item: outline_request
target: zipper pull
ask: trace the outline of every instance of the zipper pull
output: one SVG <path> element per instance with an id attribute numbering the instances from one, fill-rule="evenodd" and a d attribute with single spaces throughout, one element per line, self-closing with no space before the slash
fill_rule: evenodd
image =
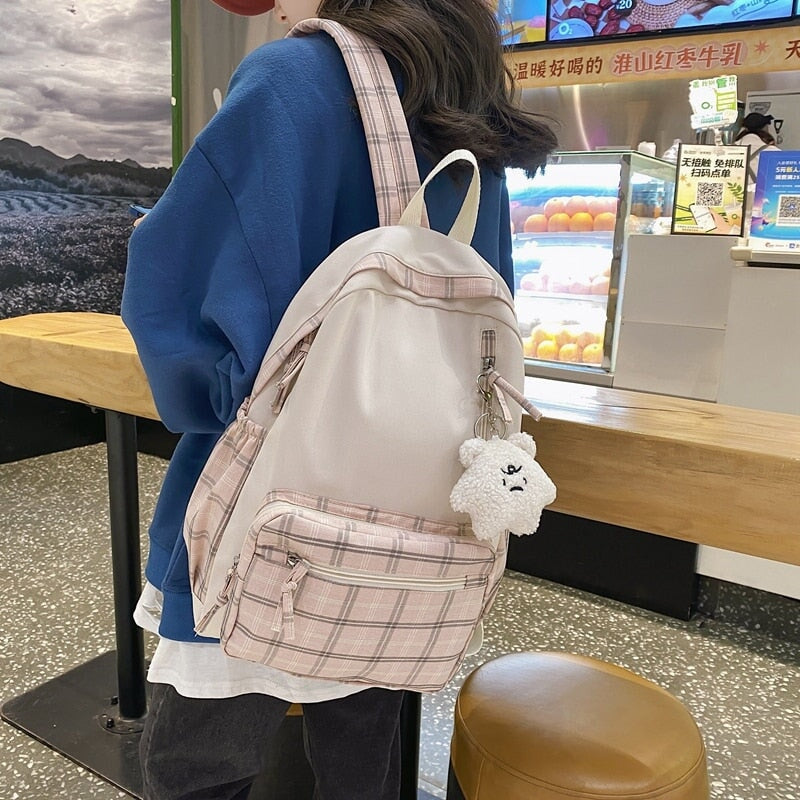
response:
<path id="1" fill-rule="evenodd" d="M 488 385 L 499 392 L 504 392 L 510 397 L 536 421 L 540 420 L 542 416 L 541 411 L 529 400 L 511 384 L 507 381 L 496 371 L 492 370 L 487 376 Z M 504 398 L 500 402 L 506 414 L 508 408 Z"/>
<path id="2" fill-rule="evenodd" d="M 222 606 L 226 605 L 229 600 L 229 591 L 236 577 L 237 566 L 239 559 L 239 555 L 237 555 L 230 569 L 227 571 L 223 585 L 215 600 L 214 604 L 202 617 L 196 624 L 194 629 L 196 633 L 201 633 L 205 628 L 216 613 Z"/>
<path id="3" fill-rule="evenodd" d="M 272 401 L 271 406 L 272 410 L 275 415 L 279 414 L 287 398 L 292 386 L 304 364 L 313 338 L 305 337 L 297 346 L 290 356 L 286 365 L 283 373 L 276 387 L 276 394 Z"/>
<path id="4" fill-rule="evenodd" d="M 277 606 L 271 629 L 280 634 L 283 630 L 283 638 L 288 641 L 295 639 L 294 611 L 293 600 L 295 590 L 298 588 L 298 583 L 307 573 L 307 567 L 296 556 L 288 555 L 286 563 L 292 565 L 292 569 L 281 587 L 281 599 Z"/>

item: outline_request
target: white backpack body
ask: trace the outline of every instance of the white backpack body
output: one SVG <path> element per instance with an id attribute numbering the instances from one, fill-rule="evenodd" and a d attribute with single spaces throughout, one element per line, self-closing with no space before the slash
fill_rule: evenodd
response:
<path id="1" fill-rule="evenodd" d="M 505 386 L 523 391 L 524 359 L 511 293 L 500 275 L 469 245 L 477 216 L 480 172 L 470 152 L 456 151 L 436 167 L 396 221 L 347 240 L 312 273 L 284 314 L 262 363 L 253 391 L 215 448 L 190 500 L 185 524 L 197 632 L 204 636 L 221 637 L 227 653 L 304 675 L 425 690 L 442 687 L 459 666 L 471 635 L 494 597 L 505 563 L 506 536 L 495 546 L 477 540 L 470 532 L 468 516 L 452 511 L 448 497 L 463 471 L 458 459 L 459 446 L 477 432 L 477 424 L 496 418 L 479 375 L 502 374 Z M 449 236 L 424 228 L 424 187 L 440 170 L 460 159 L 473 166 L 472 184 Z M 338 629 L 357 593 L 369 607 L 359 629 Z M 354 37 L 339 26 L 317 20 L 302 24 L 305 31 L 321 27 L 353 47 Z M 502 428 L 519 431 L 521 410 L 502 402 Z M 400 644 L 386 643 L 396 630 L 406 630 Z M 408 139 L 404 167 L 415 168 Z M 470 598 L 462 610 L 458 592 L 466 588 Z M 388 588 L 379 584 L 381 573 L 390 577 Z M 407 195 L 414 186 L 414 176 L 406 179 Z M 376 58 L 370 44 L 354 40 Z M 443 627 L 445 642 L 432 642 Z M 394 209 L 406 199 L 394 197 Z M 331 574 L 339 566 L 345 578 Z"/>

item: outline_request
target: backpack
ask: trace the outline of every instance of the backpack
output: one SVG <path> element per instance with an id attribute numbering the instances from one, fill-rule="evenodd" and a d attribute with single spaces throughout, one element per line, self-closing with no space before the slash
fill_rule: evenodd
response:
<path id="1" fill-rule="evenodd" d="M 500 275 L 470 247 L 480 196 L 478 163 L 469 151 L 456 151 L 442 160 L 419 188 L 416 160 L 391 72 L 380 49 L 334 22 L 316 19 L 299 23 L 290 36 L 321 29 L 333 36 L 345 58 L 366 130 L 381 225 L 344 242 L 315 269 L 288 307 L 268 347 L 251 392 L 213 450 L 191 496 L 184 525 L 197 634 L 220 638 L 225 653 L 300 675 L 361 684 L 431 691 L 443 687 L 457 671 L 474 632 L 494 599 L 505 566 L 507 534 L 495 545 L 475 538 L 466 515 L 452 510 L 448 497 L 461 472 L 458 447 L 471 436 L 520 430 L 521 411 L 503 400 L 512 396 L 536 413 L 523 397 L 524 356 L 511 293 Z M 424 187 L 455 160 L 472 166 L 472 177 L 463 206 L 448 236 L 425 228 Z"/>

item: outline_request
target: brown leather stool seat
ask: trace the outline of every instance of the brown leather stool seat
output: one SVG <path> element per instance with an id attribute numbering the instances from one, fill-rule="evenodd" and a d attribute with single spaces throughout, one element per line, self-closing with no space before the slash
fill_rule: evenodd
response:
<path id="1" fill-rule="evenodd" d="M 623 668 L 587 657 L 562 653 L 521 653 L 502 656 L 477 668 L 469 675 L 457 697 L 451 752 L 451 776 L 447 800 L 606 800 L 707 800 L 709 794 L 705 748 L 697 726 L 685 707 L 667 691 Z"/>

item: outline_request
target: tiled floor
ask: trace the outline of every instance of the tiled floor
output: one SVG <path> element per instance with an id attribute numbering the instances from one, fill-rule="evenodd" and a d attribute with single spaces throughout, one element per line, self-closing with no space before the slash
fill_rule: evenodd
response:
<path id="1" fill-rule="evenodd" d="M 463 676 L 485 659 L 507 652 L 526 650 L 559 650 L 586 654 L 625 666 L 665 687 L 686 704 L 700 726 L 707 745 L 713 800 L 800 800 L 800 640 L 794 635 L 783 638 L 713 620 L 679 621 L 523 575 L 508 573 L 486 627 L 486 644 L 482 652 L 464 665 L 458 679 L 445 691 L 424 699 L 420 786 L 437 797 L 444 797 L 453 702 Z M 0 699 L 7 699 L 114 647 L 104 445 L 98 445 L 0 466 Z M 52 800 L 56 798 L 107 798 L 127 796 L 4 723 L 0 725 L 0 800 Z M 140 457 L 140 498 L 144 529 L 163 474 L 164 462 L 151 456 Z M 797 615 L 800 604 L 784 604 L 785 613 Z M 797 631 L 796 619 L 787 628 Z"/>

